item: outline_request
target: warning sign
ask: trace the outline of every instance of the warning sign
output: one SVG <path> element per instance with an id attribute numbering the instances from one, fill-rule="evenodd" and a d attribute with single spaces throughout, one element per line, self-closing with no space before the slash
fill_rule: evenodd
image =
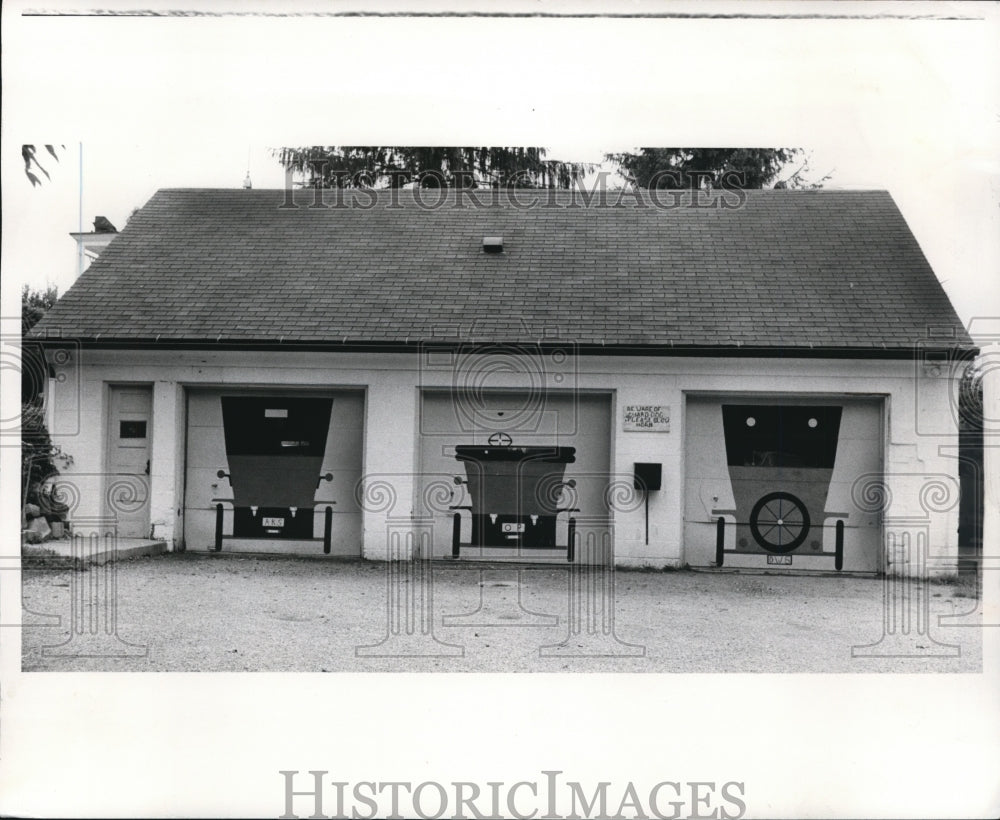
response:
<path id="1" fill-rule="evenodd" d="M 670 426 L 670 406 L 654 405 L 624 405 L 623 426 L 623 431 L 660 432 L 669 432 Z"/>

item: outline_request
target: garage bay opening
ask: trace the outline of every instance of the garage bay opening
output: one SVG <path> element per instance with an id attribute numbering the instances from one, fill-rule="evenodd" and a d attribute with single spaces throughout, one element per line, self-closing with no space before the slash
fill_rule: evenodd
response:
<path id="1" fill-rule="evenodd" d="M 854 491 L 857 481 L 881 474 L 882 421 L 880 400 L 844 396 L 819 399 L 765 397 L 740 400 L 689 397 L 687 406 L 685 506 L 685 544 L 689 563 L 694 566 L 866 572 L 879 572 L 880 514 L 869 506 L 859 506 Z"/>
<path id="2" fill-rule="evenodd" d="M 185 539 L 187 548 L 215 551 L 260 552 L 355 556 L 361 553 L 361 515 L 353 493 L 361 473 L 364 397 L 360 391 L 317 394 L 264 392 L 255 394 L 205 389 L 191 391 L 188 396 L 188 438 L 185 498 Z"/>

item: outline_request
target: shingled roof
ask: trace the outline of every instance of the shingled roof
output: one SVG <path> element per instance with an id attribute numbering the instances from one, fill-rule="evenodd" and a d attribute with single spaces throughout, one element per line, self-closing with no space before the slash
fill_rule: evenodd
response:
<path id="1" fill-rule="evenodd" d="M 494 192 L 371 192 L 323 192 L 326 207 L 311 207 L 315 192 L 287 190 L 173 189 L 158 191 L 40 323 L 33 335 L 71 337 L 88 344 L 138 347 L 274 345 L 400 347 L 459 339 L 499 343 L 543 339 L 571 340 L 586 349 L 674 352 L 825 352 L 864 356 L 898 355 L 928 341 L 928 328 L 950 331 L 962 346 L 973 345 L 889 193 L 881 191 L 755 191 L 673 199 L 611 193 L 589 205 L 578 194 L 522 191 L 517 202 Z M 503 237 L 502 253 L 484 253 L 484 237 Z"/>

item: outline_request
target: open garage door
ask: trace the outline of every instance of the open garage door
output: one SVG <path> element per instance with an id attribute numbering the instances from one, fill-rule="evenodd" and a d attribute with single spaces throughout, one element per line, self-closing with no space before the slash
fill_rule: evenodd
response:
<path id="1" fill-rule="evenodd" d="M 346 391 L 331 394 L 190 390 L 188 396 L 188 428 L 185 498 L 185 542 L 188 549 L 350 556 L 361 555 L 361 515 L 353 491 L 361 475 L 363 428 L 363 393 Z"/>
<path id="2" fill-rule="evenodd" d="M 469 400 L 449 391 L 426 391 L 421 404 L 420 480 L 416 491 L 419 514 L 433 517 L 433 553 L 435 557 L 528 561 L 599 561 L 611 551 L 611 530 L 607 494 L 610 466 L 610 396 L 606 394 L 546 395 L 543 400 L 527 393 L 498 391 L 476 393 L 474 407 Z M 575 526 L 574 549 L 570 555 L 571 526 Z"/>
<path id="3" fill-rule="evenodd" d="M 852 485 L 861 476 L 882 470 L 882 401 L 847 398 L 720 398 L 688 397 L 686 409 L 685 488 L 685 560 L 693 566 L 719 566 L 750 568 L 876 572 L 880 569 L 880 522 L 878 514 L 858 508 L 852 497 Z"/>

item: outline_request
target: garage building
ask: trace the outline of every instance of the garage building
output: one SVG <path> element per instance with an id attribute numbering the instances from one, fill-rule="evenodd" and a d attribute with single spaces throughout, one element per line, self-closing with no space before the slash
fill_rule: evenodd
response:
<path id="1" fill-rule="evenodd" d="M 734 567 L 840 572 L 912 571 L 918 558 L 946 572 L 957 558 L 958 490 L 956 375 L 976 350 L 888 192 L 879 191 L 610 192 L 590 196 L 562 191 L 377 191 L 161 190 L 143 207 L 32 332 L 46 347 L 49 366 L 48 420 L 53 439 L 74 461 L 59 481 L 73 487 L 72 526 L 166 541 L 171 549 L 290 553 L 336 557 L 602 562 L 624 565 Z"/>

